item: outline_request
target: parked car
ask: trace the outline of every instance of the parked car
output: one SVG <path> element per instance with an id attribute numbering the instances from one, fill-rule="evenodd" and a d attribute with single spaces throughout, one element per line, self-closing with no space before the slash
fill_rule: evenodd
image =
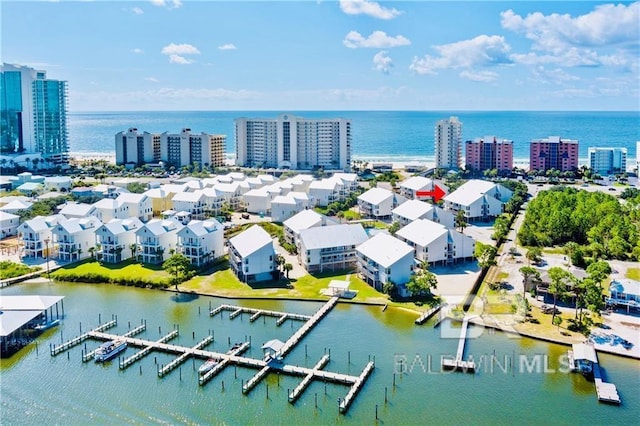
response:
<path id="1" fill-rule="evenodd" d="M 241 217 L 244 219 L 248 219 L 250 218 L 250 214 L 248 213 L 242 213 Z"/>

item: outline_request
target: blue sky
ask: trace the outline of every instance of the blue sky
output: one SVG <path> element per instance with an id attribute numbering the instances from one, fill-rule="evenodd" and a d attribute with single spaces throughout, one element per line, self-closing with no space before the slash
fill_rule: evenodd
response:
<path id="1" fill-rule="evenodd" d="M 46 70 L 49 77 L 69 81 L 70 111 L 189 110 L 639 110 L 640 54 L 640 2 L 558 1 L 521 2 L 477 1 L 425 1 L 379 2 L 367 0 L 339 1 L 190 1 L 186 0 L 120 1 L 1 1 L 1 54 L 3 62 L 23 64 Z"/>

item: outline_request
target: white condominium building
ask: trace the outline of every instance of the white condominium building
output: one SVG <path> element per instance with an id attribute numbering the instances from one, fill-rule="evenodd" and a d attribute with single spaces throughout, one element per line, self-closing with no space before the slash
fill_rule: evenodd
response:
<path id="1" fill-rule="evenodd" d="M 171 134 L 167 132 L 160 134 L 153 134 L 146 132 L 140 134 L 136 128 L 131 128 L 126 132 L 120 132 L 115 135 L 116 155 L 116 163 L 141 165 L 147 163 L 162 161 L 169 165 L 180 167 L 196 163 L 201 166 L 220 167 L 224 165 L 224 150 L 226 142 L 226 135 L 213 135 L 202 132 L 198 134 L 191 133 L 191 129 L 185 128 L 178 134 Z"/>
<path id="2" fill-rule="evenodd" d="M 305 170 L 321 167 L 327 170 L 349 170 L 351 161 L 351 121 L 347 119 L 306 119 L 289 114 L 280 114 L 276 119 L 261 119 L 239 118 L 235 120 L 236 165 L 247 167 L 269 167 Z"/>
<path id="3" fill-rule="evenodd" d="M 609 175 L 619 173 L 625 173 L 627 166 L 627 148 L 592 147 L 588 147 L 588 151 L 589 165 L 592 172 L 602 175 Z"/>
<path id="4" fill-rule="evenodd" d="M 154 134 L 146 132 L 138 133 L 138 128 L 129 128 L 127 132 L 118 132 L 115 137 L 116 164 L 130 164 L 141 165 L 147 163 L 157 163 L 161 158 L 161 138 L 160 134 Z"/>
<path id="5" fill-rule="evenodd" d="M 462 141 L 462 124 L 457 117 L 452 116 L 448 119 L 440 120 L 436 123 L 434 136 L 435 144 L 435 158 L 436 168 L 455 169 L 460 169 Z"/>

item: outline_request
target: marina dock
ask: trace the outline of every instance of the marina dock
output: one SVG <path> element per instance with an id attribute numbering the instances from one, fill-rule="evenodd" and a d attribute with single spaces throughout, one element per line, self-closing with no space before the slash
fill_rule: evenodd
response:
<path id="1" fill-rule="evenodd" d="M 465 317 L 462 322 L 461 333 L 458 345 L 455 359 L 442 358 L 442 367 L 446 369 L 471 373 L 475 373 L 475 363 L 472 361 L 464 361 L 463 357 L 466 338 L 470 317 Z"/>
<path id="2" fill-rule="evenodd" d="M 322 369 L 328 363 L 330 359 L 329 355 L 325 354 L 313 368 L 313 372 L 306 375 L 299 385 L 289 394 L 288 399 L 291 403 L 295 402 L 301 394 L 307 387 L 311 382 L 314 376 L 316 371 Z"/>
<path id="3" fill-rule="evenodd" d="M 334 296 L 326 303 L 299 329 L 287 340 L 282 348 L 279 352 L 279 356 L 284 356 L 316 325 L 337 303 L 339 299 L 339 296 Z"/>
<path id="4" fill-rule="evenodd" d="M 421 314 L 419 318 L 415 320 L 415 324 L 420 325 L 427 321 L 429 319 L 438 312 L 439 312 L 442 306 L 443 305 L 439 304 L 438 305 L 426 311 L 422 314 Z"/>
<path id="5" fill-rule="evenodd" d="M 143 322 L 141 325 L 128 332 L 123 335 L 125 337 L 131 337 L 141 333 L 146 330 L 146 323 Z M 87 353 L 83 350 L 82 360 L 83 362 L 87 362 L 93 359 L 98 349 L 96 347 L 96 349 L 92 351 Z M 96 331 L 98 330 L 93 330 Z"/>
<path id="6" fill-rule="evenodd" d="M 158 371 L 158 376 L 162 377 L 174 369 L 185 361 L 191 356 L 191 352 L 185 352 L 174 360 L 165 366 L 161 367 Z M 208 336 L 193 347 L 194 350 L 201 349 L 213 341 L 213 336 Z"/>
<path id="7" fill-rule="evenodd" d="M 158 368 L 158 376 L 163 377 L 190 357 L 202 359 L 216 359 L 220 362 L 206 373 L 198 378 L 199 385 L 203 385 L 231 364 L 260 370 L 242 386 L 242 393 L 247 394 L 272 370 L 291 375 L 303 377 L 302 381 L 291 393 L 287 393 L 288 402 L 294 403 L 314 379 L 351 386 L 348 393 L 339 403 L 339 411 L 344 414 L 374 368 L 374 362 L 369 361 L 359 376 L 355 376 L 322 370 L 330 360 L 329 354 L 324 355 L 313 368 L 284 364 L 283 359 L 338 302 L 339 296 L 330 299 L 312 316 L 284 312 L 270 311 L 226 305 L 222 305 L 210 311 L 211 317 L 225 310 L 230 311 L 230 318 L 245 313 L 251 313 L 253 321 L 263 315 L 277 317 L 279 325 L 287 319 L 304 320 L 304 325 L 299 329 L 284 343 L 280 342 L 281 348 L 269 363 L 262 359 L 256 359 L 242 356 L 242 353 L 249 349 L 251 341 L 245 342 L 236 348 L 226 353 L 221 353 L 207 350 L 203 348 L 214 340 L 211 334 L 192 347 L 181 346 L 167 343 L 179 334 L 177 329 L 155 341 L 134 337 L 146 329 L 146 322 L 122 336 L 103 332 L 118 323 L 115 319 L 65 343 L 51 347 L 51 355 L 54 356 L 90 338 L 103 341 L 124 340 L 128 346 L 143 348 L 128 358 L 119 358 L 119 368 L 124 369 L 153 351 L 179 355 L 170 364 Z M 83 355 L 83 361 L 93 358 L 95 351 Z"/>
<path id="8" fill-rule="evenodd" d="M 60 353 L 77 345 L 88 339 L 90 337 L 89 332 L 75 338 L 60 345 L 54 345 L 50 346 L 50 350 L 51 356 L 55 356 Z M 117 320 L 113 318 L 113 320 L 99 326 L 92 330 L 92 332 L 100 332 L 108 329 L 117 325 Z"/>
<path id="9" fill-rule="evenodd" d="M 348 409 L 353 400 L 365 382 L 368 377 L 374 369 L 374 362 L 369 362 L 365 367 L 360 376 L 356 378 L 355 382 L 346 396 L 340 403 L 340 412 L 345 413 Z"/>
<path id="10" fill-rule="evenodd" d="M 253 314 L 250 318 L 250 322 L 253 322 L 261 316 L 269 316 L 278 318 L 276 325 L 280 326 L 283 323 L 288 319 L 302 321 L 308 321 L 313 317 L 307 315 L 259 309 L 223 304 L 210 311 L 209 315 L 212 317 L 215 316 L 223 311 L 230 311 L 229 319 L 233 319 L 239 315 L 246 313 Z"/>
<path id="11" fill-rule="evenodd" d="M 597 397 L 600 402 L 615 404 L 620 404 L 621 402 L 616 386 L 612 383 L 608 383 L 603 380 L 602 373 L 599 364 L 597 353 L 592 343 L 579 343 L 572 345 L 572 350 L 568 351 L 569 365 L 572 371 L 582 372 L 584 374 L 593 374 Z"/>

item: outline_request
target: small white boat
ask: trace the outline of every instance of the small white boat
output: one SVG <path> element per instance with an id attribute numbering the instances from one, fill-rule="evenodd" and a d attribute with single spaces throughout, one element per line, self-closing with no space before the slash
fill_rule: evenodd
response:
<path id="1" fill-rule="evenodd" d="M 60 319 L 57 319 L 52 321 L 46 322 L 46 321 L 39 324 L 33 327 L 36 330 L 40 331 L 44 331 L 56 326 L 60 323 Z"/>
<path id="2" fill-rule="evenodd" d="M 127 342 L 123 340 L 113 340 L 102 344 L 95 352 L 95 362 L 103 362 L 109 360 L 114 357 L 119 353 L 125 350 L 127 346 Z"/>
<path id="3" fill-rule="evenodd" d="M 218 363 L 218 361 L 214 359 L 209 359 L 201 365 L 198 370 L 199 374 L 203 375 L 215 367 Z"/>

